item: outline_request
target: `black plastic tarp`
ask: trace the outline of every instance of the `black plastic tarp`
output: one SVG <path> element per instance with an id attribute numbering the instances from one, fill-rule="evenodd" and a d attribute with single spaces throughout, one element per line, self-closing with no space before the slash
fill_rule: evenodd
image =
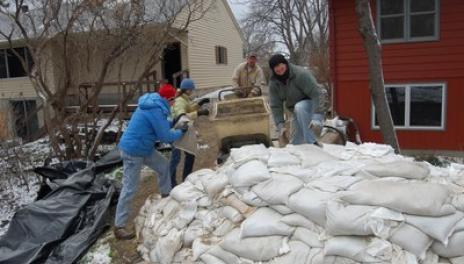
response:
<path id="1" fill-rule="evenodd" d="M 118 154 L 110 153 L 110 157 L 105 157 L 95 163 L 75 161 L 61 163 L 52 167 L 39 168 L 35 171 L 49 180 L 51 191 L 42 198 L 17 211 L 10 223 L 9 229 L 4 236 L 0 237 L 0 263 L 76 263 L 110 224 L 109 207 L 115 192 L 115 187 L 110 181 L 102 177 L 101 172 L 114 168 L 122 164 Z"/>

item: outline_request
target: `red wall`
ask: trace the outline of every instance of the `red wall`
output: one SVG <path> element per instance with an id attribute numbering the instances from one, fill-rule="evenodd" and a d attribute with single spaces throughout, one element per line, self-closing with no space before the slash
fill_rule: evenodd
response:
<path id="1" fill-rule="evenodd" d="M 402 43 L 396 44 L 383 44 L 382 53 L 385 83 L 414 83 L 443 82 L 447 84 L 447 88 L 445 116 L 445 131 L 397 130 L 398 139 L 401 147 L 407 149 L 464 150 L 464 25 L 464 0 L 440 0 L 440 37 L 439 41 Z M 368 86 L 368 70 L 367 57 L 358 29 L 358 23 L 355 11 L 355 0 L 331 0 L 331 34 L 330 41 L 332 78 L 335 89 L 335 110 L 340 115 L 352 117 L 358 123 L 363 141 L 381 142 L 381 136 L 379 132 L 371 128 L 371 101 Z M 376 6 L 372 6 L 374 15 Z"/>

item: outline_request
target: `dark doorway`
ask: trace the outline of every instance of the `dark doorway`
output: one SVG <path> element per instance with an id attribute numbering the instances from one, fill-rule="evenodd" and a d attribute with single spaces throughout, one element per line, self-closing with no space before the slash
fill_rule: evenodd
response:
<path id="1" fill-rule="evenodd" d="M 181 49 L 180 42 L 175 42 L 168 44 L 168 46 L 164 49 L 163 56 L 164 59 L 163 64 L 163 75 L 164 79 L 167 79 L 169 83 L 173 84 L 173 74 L 181 71 L 182 69 L 181 58 Z M 179 83 L 179 79 L 178 81 L 175 83 Z"/>
<path id="2" fill-rule="evenodd" d="M 17 101 L 11 101 L 11 105 L 13 113 L 15 133 L 17 137 L 21 137 L 23 140 L 28 141 L 33 140 L 39 131 L 39 127 L 37 113 L 37 105 L 35 100 L 19 100 Z"/>

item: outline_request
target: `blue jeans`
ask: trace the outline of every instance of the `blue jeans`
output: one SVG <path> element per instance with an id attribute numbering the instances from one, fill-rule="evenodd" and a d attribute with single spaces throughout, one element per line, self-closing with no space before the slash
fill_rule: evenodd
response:
<path id="1" fill-rule="evenodd" d="M 171 154 L 170 162 L 169 167 L 170 165 L 171 181 L 171 186 L 173 187 L 177 185 L 176 178 L 176 170 L 181 158 L 181 153 L 182 151 L 176 148 L 173 148 Z M 192 172 L 195 159 L 195 156 L 186 152 L 184 152 L 185 156 L 184 163 L 183 172 L 182 177 L 183 175 L 183 180 Z"/>
<path id="2" fill-rule="evenodd" d="M 302 100 L 295 104 L 293 112 L 292 127 L 292 133 L 290 143 L 295 145 L 307 143 L 312 144 L 316 142 L 316 138 L 313 132 L 309 127 L 310 122 L 316 119 L 322 122 L 323 118 L 322 114 L 317 114 L 313 113 L 312 108 L 312 100 L 306 99 L 308 100 Z"/>
<path id="3" fill-rule="evenodd" d="M 127 223 L 128 218 L 130 211 L 131 203 L 134 196 L 138 189 L 140 178 L 140 172 L 143 165 L 145 165 L 152 169 L 158 174 L 157 181 L 159 188 L 161 194 L 168 194 L 172 189 L 169 178 L 169 167 L 167 159 L 162 156 L 158 151 L 154 150 L 150 156 L 142 157 L 130 155 L 121 151 L 121 155 L 123 160 L 123 172 L 122 189 L 118 201 L 115 217 L 115 227 L 124 227 Z"/>

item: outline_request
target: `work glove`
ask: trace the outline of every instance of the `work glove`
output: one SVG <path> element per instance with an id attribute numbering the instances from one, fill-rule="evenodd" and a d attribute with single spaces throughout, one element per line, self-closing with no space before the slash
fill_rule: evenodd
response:
<path id="1" fill-rule="evenodd" d="M 313 120 L 312 120 L 309 125 L 309 129 L 311 129 L 316 137 L 319 138 L 321 135 L 322 130 L 323 126 L 322 122 L 319 120 L 315 120 L 317 119 Z"/>
<path id="2" fill-rule="evenodd" d="M 198 116 L 202 116 L 203 115 L 208 116 L 210 112 L 209 111 L 208 109 L 201 109 L 197 111 Z"/>
<path id="3" fill-rule="evenodd" d="M 279 123 L 277 126 L 279 137 L 278 136 L 279 145 L 280 147 L 284 147 L 289 143 L 288 134 L 287 128 L 286 128 L 284 123 Z"/>
<path id="4" fill-rule="evenodd" d="M 187 114 L 183 113 L 174 118 L 174 119 L 172 123 L 172 127 L 175 127 L 177 123 L 178 123 L 182 116 L 186 115 Z"/>
<path id="5" fill-rule="evenodd" d="M 189 128 L 189 126 L 188 122 L 184 122 L 184 123 L 177 125 L 177 129 L 181 130 L 184 135 L 188 130 Z"/>
<path id="6" fill-rule="evenodd" d="M 203 98 L 199 100 L 198 105 L 201 106 L 205 104 L 210 102 L 210 98 Z"/>

